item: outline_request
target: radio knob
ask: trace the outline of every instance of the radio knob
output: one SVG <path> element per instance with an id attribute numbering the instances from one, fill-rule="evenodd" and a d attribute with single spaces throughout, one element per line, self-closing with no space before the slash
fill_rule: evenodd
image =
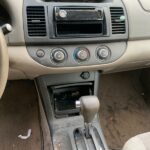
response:
<path id="1" fill-rule="evenodd" d="M 66 18 L 67 16 L 67 11 L 63 10 L 60 10 L 59 12 L 59 16 L 62 18 Z"/>
<path id="2" fill-rule="evenodd" d="M 90 55 L 89 56 L 89 52 L 88 49 L 84 48 L 78 48 L 76 54 L 76 59 L 80 61 L 84 61 L 88 60 Z"/>
<path id="3" fill-rule="evenodd" d="M 52 58 L 54 62 L 59 63 L 63 63 L 61 62 L 65 61 L 66 57 L 66 52 L 62 49 L 55 49 L 52 53 Z"/>
<path id="4" fill-rule="evenodd" d="M 98 49 L 97 54 L 99 58 L 103 60 L 108 58 L 110 55 L 110 50 L 106 47 L 101 47 L 99 48 Z"/>

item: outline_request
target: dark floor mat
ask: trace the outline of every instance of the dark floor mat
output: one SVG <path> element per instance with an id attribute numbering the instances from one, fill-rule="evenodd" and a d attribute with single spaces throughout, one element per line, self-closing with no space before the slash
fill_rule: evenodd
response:
<path id="1" fill-rule="evenodd" d="M 0 101 L 0 150 L 41 150 L 41 138 L 39 121 L 38 110 L 38 103 L 36 91 L 34 84 L 34 82 L 30 81 L 10 81 L 8 84 L 5 92 L 2 99 Z M 28 129 L 32 129 L 32 134 L 30 138 L 26 140 L 22 140 L 18 138 L 18 134 L 27 135 L 27 131 Z"/>
<path id="2" fill-rule="evenodd" d="M 131 72 L 126 72 L 128 73 L 121 73 L 109 75 L 106 75 L 102 76 L 101 81 L 101 89 L 100 96 L 101 100 L 100 117 L 102 127 L 108 144 L 111 149 L 121 149 L 125 142 L 130 138 L 138 134 L 139 134 L 150 131 L 150 108 L 145 102 L 143 97 L 144 93 L 142 88 L 139 82 L 138 76 Z"/>

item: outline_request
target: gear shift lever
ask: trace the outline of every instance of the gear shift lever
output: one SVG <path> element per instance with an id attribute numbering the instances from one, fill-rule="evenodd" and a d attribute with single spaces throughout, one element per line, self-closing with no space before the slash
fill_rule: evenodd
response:
<path id="1" fill-rule="evenodd" d="M 97 97 L 95 96 L 84 96 L 80 98 L 79 101 L 76 102 L 76 107 L 79 107 L 80 105 L 81 114 L 83 115 L 85 124 L 85 134 L 88 139 L 89 135 L 89 129 L 93 120 L 95 116 L 98 112 L 100 105 L 100 103 Z"/>

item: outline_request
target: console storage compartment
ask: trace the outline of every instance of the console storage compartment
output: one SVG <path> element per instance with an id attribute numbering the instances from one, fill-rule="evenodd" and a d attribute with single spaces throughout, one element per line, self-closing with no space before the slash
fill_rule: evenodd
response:
<path id="1" fill-rule="evenodd" d="M 76 109 L 75 103 L 77 99 L 78 100 L 81 96 L 93 95 L 94 88 L 93 83 L 94 82 L 88 82 L 84 83 L 81 83 L 71 84 L 55 86 L 50 86 L 49 85 L 48 90 L 51 96 L 52 101 L 52 105 L 55 115 L 56 118 L 64 117 L 73 116 L 79 115 L 79 111 L 80 110 Z"/>
<path id="2" fill-rule="evenodd" d="M 87 35 L 88 37 L 88 34 L 95 34 L 102 35 L 103 33 L 103 26 L 102 22 L 91 22 L 93 23 L 89 22 L 91 23 L 84 22 L 68 23 L 65 22 L 61 23 L 57 23 L 57 29 L 56 27 L 57 34 L 56 32 L 57 36 L 73 36 L 77 35 L 80 36 Z"/>

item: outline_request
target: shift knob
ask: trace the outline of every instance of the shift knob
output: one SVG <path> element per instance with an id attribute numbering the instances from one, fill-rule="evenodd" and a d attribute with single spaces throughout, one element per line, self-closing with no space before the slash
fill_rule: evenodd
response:
<path id="1" fill-rule="evenodd" d="M 100 103 L 98 98 L 95 96 L 84 96 L 79 99 L 80 103 L 80 108 L 82 116 L 83 115 L 85 123 L 91 123 L 95 116 L 98 112 L 100 107 Z"/>

